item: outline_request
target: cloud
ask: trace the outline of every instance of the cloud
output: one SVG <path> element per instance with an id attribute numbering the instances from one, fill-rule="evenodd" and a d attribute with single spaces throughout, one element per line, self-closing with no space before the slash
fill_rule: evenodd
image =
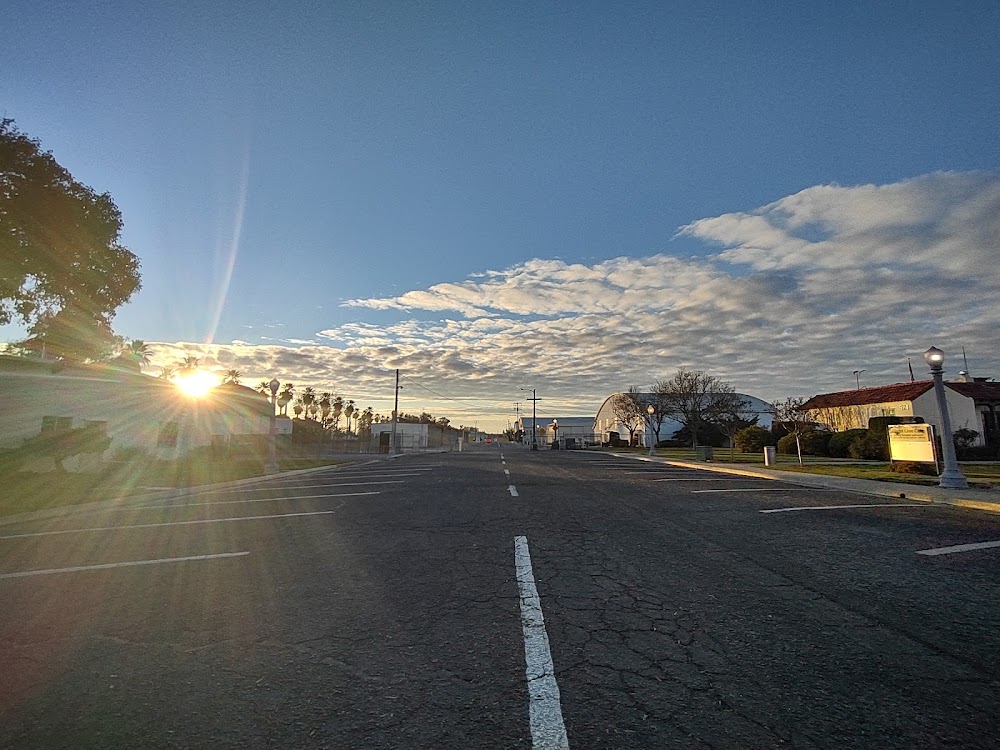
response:
<path id="1" fill-rule="evenodd" d="M 565 416 L 595 413 L 605 395 L 633 384 L 643 386 L 682 367 L 706 370 L 731 382 L 738 389 L 767 399 L 850 388 L 853 370 L 864 369 L 870 385 L 907 379 L 906 358 L 913 357 L 915 371 L 924 368 L 919 354 L 932 343 L 950 352 L 950 373 L 959 370 L 955 356 L 965 345 L 974 375 L 1000 375 L 1000 303 L 1000 173 L 937 173 L 887 185 L 815 186 L 756 209 L 700 219 L 680 228 L 676 235 L 703 243 L 704 256 L 683 258 L 665 253 L 640 258 L 620 257 L 589 265 L 542 258 L 386 298 L 353 299 L 347 308 L 429 313 L 432 320 L 404 319 L 386 326 L 360 321 L 330 327 L 315 334 L 323 345 L 277 346 L 158 344 L 155 355 L 178 358 L 194 348 L 216 362 L 230 361 L 242 371 L 337 389 L 355 399 L 385 409 L 392 392 L 391 371 L 399 366 L 408 379 L 405 410 L 425 409 L 470 421 L 491 418 L 501 427 L 524 385 L 539 388 L 540 408 Z M 435 392 L 460 400 L 441 400 Z"/>

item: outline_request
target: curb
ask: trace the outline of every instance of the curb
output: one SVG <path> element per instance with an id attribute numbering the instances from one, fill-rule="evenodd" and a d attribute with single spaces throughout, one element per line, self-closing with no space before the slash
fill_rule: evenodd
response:
<path id="1" fill-rule="evenodd" d="M 626 454 L 612 454 L 619 458 L 632 458 L 636 460 L 735 475 L 782 481 L 804 487 L 830 489 L 872 496 L 900 498 L 1000 514 L 1000 494 L 995 500 L 987 497 L 960 496 L 963 490 L 952 491 L 925 486 L 894 483 L 784 471 L 773 469 L 745 469 L 702 462 L 684 461 Z M 988 492 L 974 489 L 968 492 Z"/>

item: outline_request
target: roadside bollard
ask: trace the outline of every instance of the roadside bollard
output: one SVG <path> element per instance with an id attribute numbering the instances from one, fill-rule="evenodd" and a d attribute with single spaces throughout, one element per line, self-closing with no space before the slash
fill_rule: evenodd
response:
<path id="1" fill-rule="evenodd" d="M 773 446 L 766 446 L 763 448 L 764 454 L 764 465 L 767 467 L 776 465 L 776 448 Z"/>

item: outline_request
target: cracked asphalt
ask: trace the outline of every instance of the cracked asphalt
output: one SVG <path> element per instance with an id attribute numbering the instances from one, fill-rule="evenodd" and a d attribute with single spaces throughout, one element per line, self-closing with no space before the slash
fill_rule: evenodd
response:
<path id="1" fill-rule="evenodd" d="M 919 549 L 1000 539 L 1000 517 L 941 506 L 884 507 L 764 514 L 760 510 L 797 506 L 888 504 L 890 500 L 721 475 L 586 452 L 530 451 L 508 444 L 477 447 L 460 454 L 411 455 L 137 507 L 90 510 L 0 528 L 0 747 L 31 748 L 488 748 L 533 747 L 512 540 L 527 536 L 570 748 L 1000 748 L 1000 606 L 997 601 L 1000 548 L 928 558 Z"/>

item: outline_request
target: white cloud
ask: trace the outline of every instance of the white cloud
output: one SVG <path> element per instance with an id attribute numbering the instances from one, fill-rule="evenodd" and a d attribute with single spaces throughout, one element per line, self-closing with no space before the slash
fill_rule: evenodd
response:
<path id="1" fill-rule="evenodd" d="M 565 416 L 594 413 L 607 393 L 669 375 L 679 366 L 703 369 L 731 381 L 739 390 L 770 398 L 852 387 L 852 370 L 865 368 L 869 384 L 905 380 L 908 355 L 921 370 L 920 352 L 933 343 L 955 355 L 965 345 L 975 375 L 1000 375 L 1000 173 L 937 173 L 883 186 L 816 186 L 753 210 L 700 219 L 677 232 L 704 242 L 711 255 L 684 259 L 665 254 L 641 258 L 620 257 L 590 265 L 540 259 L 388 298 L 358 299 L 345 303 L 348 308 L 435 312 L 436 321 L 403 320 L 383 327 L 360 321 L 332 327 L 316 334 L 332 346 L 156 345 L 157 361 L 200 350 L 217 363 L 228 352 L 242 371 L 335 388 L 361 402 L 385 409 L 392 392 L 390 371 L 399 366 L 408 378 L 406 411 L 423 408 L 467 421 L 495 416 L 493 426 L 503 425 L 522 386 L 537 386 L 546 406 Z M 442 401 L 424 388 L 480 405 Z"/>

